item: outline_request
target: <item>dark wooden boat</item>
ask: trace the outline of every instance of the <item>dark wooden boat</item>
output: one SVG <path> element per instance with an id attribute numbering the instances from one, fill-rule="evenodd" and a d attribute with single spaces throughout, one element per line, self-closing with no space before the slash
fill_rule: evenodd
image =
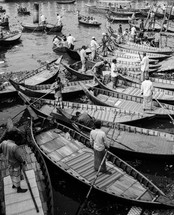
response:
<path id="1" fill-rule="evenodd" d="M 84 145 L 85 144 L 89 146 L 89 138 L 87 138 L 81 134 L 58 123 L 52 125 L 51 121 L 43 123 L 42 118 L 39 125 L 39 121 L 37 118 L 36 123 L 33 119 L 31 126 L 31 132 L 33 140 L 40 150 L 53 164 L 81 182 L 91 187 L 91 185 L 96 175 L 93 167 L 94 159 L 94 154 L 93 150 L 89 148 Z M 174 206 L 173 202 L 158 188 L 148 179 L 128 164 L 110 152 L 108 152 L 109 156 L 110 156 L 109 161 L 106 161 L 107 168 L 112 173 L 111 175 L 100 173 L 93 187 L 97 191 L 106 196 L 112 196 L 116 198 L 116 200 L 125 204 L 129 204 L 152 207 L 162 207 L 166 208 Z"/>
<path id="2" fill-rule="evenodd" d="M 29 23 L 22 23 L 23 30 L 28 31 L 36 32 L 40 32 L 47 31 L 47 33 L 60 32 L 61 32 L 61 31 L 63 27 L 63 25 L 56 26 L 53 24 L 46 24 L 45 26 L 37 24 Z"/>
<path id="3" fill-rule="evenodd" d="M 108 82 L 104 84 L 104 83 L 95 76 L 95 79 L 101 88 L 104 89 L 108 90 L 112 92 L 114 92 L 121 93 L 126 95 L 135 96 L 138 98 L 143 98 L 143 96 L 141 94 L 141 85 L 140 83 L 135 85 L 131 84 L 127 84 L 127 80 L 126 82 L 123 80 L 126 80 L 121 78 L 125 76 L 119 75 L 120 81 L 119 79 L 119 83 L 116 88 L 117 89 L 113 89 L 112 84 L 113 86 L 113 82 L 111 81 Z M 161 103 L 165 103 L 174 105 L 174 92 L 154 87 L 153 96 L 154 101 L 157 100 Z"/>
<path id="4" fill-rule="evenodd" d="M 29 181 L 34 198 L 38 207 L 39 214 L 54 215 L 53 191 L 51 181 L 47 167 L 42 154 L 38 148 L 31 140 L 30 128 L 28 123 L 24 122 L 26 127 L 21 129 L 26 136 L 25 136 L 28 141 L 26 141 L 25 145 L 20 145 L 18 149 L 23 151 L 23 155 L 26 162 L 25 169 L 25 173 Z M 0 200 L 2 204 L 1 211 L 7 212 L 3 214 L 11 214 L 13 207 L 13 214 L 17 214 L 21 213 L 26 214 L 29 212 L 35 214 L 36 209 L 32 200 L 32 197 L 29 190 L 25 195 L 24 199 L 24 194 L 21 196 L 17 194 L 15 189 L 11 189 L 9 192 L 10 185 L 11 187 L 11 182 L 8 169 L 8 162 L 1 153 L 1 162 L 0 169 L 2 176 L 0 192 L 1 192 Z M 27 186 L 25 180 L 21 180 L 21 185 L 25 187 Z M 9 194 L 11 199 L 9 204 Z M 28 201 L 28 203 L 25 202 Z M 28 206 L 29 203 L 29 208 Z"/>
<path id="5" fill-rule="evenodd" d="M 66 53 L 67 51 L 67 47 L 63 46 L 59 46 L 61 47 L 54 45 L 53 44 L 52 50 L 57 53 Z"/>
<path id="6" fill-rule="evenodd" d="M 21 32 L 16 32 L 12 33 L 10 35 L 6 35 L 2 38 L 0 40 L 0 46 L 7 46 L 17 44 L 15 43 L 19 42 L 20 39 L 22 34 Z"/>
<path id="7" fill-rule="evenodd" d="M 73 4 L 77 1 L 75 0 L 57 0 L 56 3 L 59 4 Z"/>
<path id="8" fill-rule="evenodd" d="M 174 52 L 170 49 L 172 48 L 159 48 L 148 46 L 137 44 L 132 42 L 128 42 L 125 44 L 119 44 L 115 42 L 115 45 L 124 49 L 129 49 L 134 50 L 140 52 L 156 53 L 159 54 L 171 55 Z"/>
<path id="9" fill-rule="evenodd" d="M 137 97 L 138 96 L 127 95 L 123 93 L 113 92 L 107 90 L 96 88 L 91 89 L 93 90 L 88 90 L 83 84 L 83 88 L 85 93 L 91 101 L 95 104 L 103 106 L 114 107 L 129 111 L 130 110 L 134 112 L 143 114 L 144 113 L 143 108 L 143 98 Z M 172 117 L 174 114 L 174 106 L 166 103 L 164 108 L 160 107 L 158 102 L 153 102 L 153 110 L 146 110 L 147 113 L 152 116 L 164 117 L 168 118 L 170 114 Z"/>
<path id="10" fill-rule="evenodd" d="M 78 20 L 79 24 L 82 24 L 88 26 L 98 27 L 103 23 L 101 23 L 97 21 L 92 17 L 92 19 L 91 21 L 91 16 L 89 20 L 88 17 L 81 15 L 78 13 Z"/>
<path id="11" fill-rule="evenodd" d="M 64 62 L 62 62 L 62 65 L 66 68 L 68 72 L 82 80 L 86 80 L 93 79 L 93 72 L 91 71 L 92 65 L 93 67 L 95 63 L 91 61 L 87 61 L 87 68 L 90 68 L 85 72 L 87 73 L 81 73 L 80 70 L 82 66 L 81 61 L 79 61 L 73 64 L 69 65 Z"/>
<path id="12" fill-rule="evenodd" d="M 49 83 L 53 83 L 57 77 L 59 64 L 61 60 L 62 57 L 58 58 L 60 59 L 56 59 L 42 66 L 35 70 L 29 72 L 29 73 L 22 75 L 19 79 L 18 77 L 18 82 L 25 82 L 25 84 L 32 85 L 45 84 Z M 5 100 L 3 99 L 13 98 L 17 96 L 17 92 L 14 88 L 9 82 L 4 82 L 0 87 L 0 101 Z"/>
<path id="13" fill-rule="evenodd" d="M 172 80 L 164 79 L 156 77 L 150 77 L 150 80 L 153 82 L 153 86 L 156 88 L 164 89 L 165 90 L 174 91 L 174 81 Z M 121 76 L 126 80 L 127 83 L 130 82 L 137 84 L 141 84 L 140 77 L 140 76 L 135 75 L 131 73 L 127 74 L 129 75 L 125 75 L 125 74 Z M 172 95 L 173 93 L 174 92 L 169 93 Z"/>
<path id="14" fill-rule="evenodd" d="M 54 90 L 51 90 L 51 84 L 41 85 L 29 85 L 22 83 L 18 83 L 12 80 L 9 80 L 9 81 L 16 90 L 21 92 L 27 96 L 37 98 L 43 97 L 46 99 L 50 99 L 54 100 L 54 94 L 55 94 Z M 80 84 L 81 83 L 85 84 L 87 88 L 93 87 L 99 85 L 92 80 L 84 80 L 86 81 L 81 81 L 69 82 L 64 84 L 64 87 L 62 92 L 63 100 L 66 100 L 71 99 L 76 96 L 83 93 L 83 90 Z"/>
<path id="15" fill-rule="evenodd" d="M 108 142 L 112 137 L 113 141 L 111 147 L 112 152 L 125 156 L 124 155 L 126 151 L 127 156 L 135 158 L 147 158 L 147 156 L 153 158 L 166 160 L 173 159 L 174 154 L 173 156 L 172 149 L 173 151 L 172 142 L 174 139 L 174 135 L 149 129 L 140 128 L 140 127 L 131 126 L 131 123 L 147 121 L 150 118 L 146 115 L 142 116 L 138 116 L 136 113 L 124 112 L 115 108 L 92 105 L 79 103 L 69 102 L 64 102 L 64 109 L 57 111 L 54 106 L 54 101 L 50 100 L 43 99 L 38 101 L 27 97 L 23 93 L 19 93 L 20 97 L 40 116 L 42 117 L 51 119 L 55 121 L 55 119 L 64 124 L 70 127 L 83 134 L 88 136 L 91 128 L 85 126 L 75 121 L 74 118 L 77 111 L 82 113 L 85 112 L 96 119 L 101 120 L 102 124 L 102 128 L 107 134 Z M 126 125 L 127 121 L 130 125 Z M 110 135 L 114 132 L 114 136 Z"/>

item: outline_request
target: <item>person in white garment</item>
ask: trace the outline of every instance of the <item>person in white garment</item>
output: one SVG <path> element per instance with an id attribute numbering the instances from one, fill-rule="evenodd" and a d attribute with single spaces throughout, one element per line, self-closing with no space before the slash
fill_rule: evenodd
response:
<path id="1" fill-rule="evenodd" d="M 82 70 L 81 68 L 82 73 L 85 73 L 86 71 L 86 61 L 87 59 L 86 48 L 87 50 L 86 46 L 83 45 L 81 49 L 79 55 L 80 53 L 80 57 L 82 65 Z"/>
<path id="2" fill-rule="evenodd" d="M 117 85 L 118 81 L 118 73 L 119 75 L 117 65 L 117 60 L 115 59 L 113 59 L 111 65 L 111 79 L 113 83 L 113 89 L 115 89 Z"/>
<path id="3" fill-rule="evenodd" d="M 62 18 L 60 14 L 57 14 L 57 26 L 63 25 L 62 24 Z"/>
<path id="4" fill-rule="evenodd" d="M 69 47 L 69 48 L 73 50 L 74 49 L 74 45 L 75 39 L 70 33 L 68 37 L 67 36 L 67 40 Z"/>
<path id="5" fill-rule="evenodd" d="M 40 21 L 42 26 L 43 24 L 43 27 L 46 23 L 46 18 L 43 14 L 40 16 Z"/>
<path id="6" fill-rule="evenodd" d="M 152 110 L 152 103 L 153 87 L 153 83 L 152 83 L 150 79 L 149 81 L 149 76 L 148 74 L 143 82 L 142 81 L 141 88 L 141 93 L 143 96 L 143 108 L 144 112 L 146 110 Z"/>
<path id="7" fill-rule="evenodd" d="M 93 62 L 96 58 L 97 50 L 100 46 L 99 45 L 96 41 L 95 37 L 93 35 L 91 42 L 90 41 L 91 53 L 91 59 Z"/>
<path id="8" fill-rule="evenodd" d="M 145 80 L 146 75 L 148 75 L 149 69 L 149 59 L 145 52 L 143 53 L 143 57 L 140 63 L 141 69 L 141 82 Z"/>

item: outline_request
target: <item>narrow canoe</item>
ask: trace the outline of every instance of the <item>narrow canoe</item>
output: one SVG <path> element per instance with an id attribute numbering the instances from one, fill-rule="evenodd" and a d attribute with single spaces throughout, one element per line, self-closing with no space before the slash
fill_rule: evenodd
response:
<path id="1" fill-rule="evenodd" d="M 53 191 L 51 181 L 47 167 L 42 154 L 38 148 L 31 141 L 19 146 L 18 150 L 23 151 L 23 156 L 26 162 L 25 169 L 26 174 L 28 177 L 31 188 L 39 210 L 39 214 L 43 214 L 43 210 L 45 215 L 54 215 Z M 8 168 L 8 164 L 4 156 L 1 153 L 1 161 L 0 170 L 2 174 L 2 178 L 5 183 L 1 184 L 1 193 L 4 194 L 4 199 L 2 194 L 0 199 L 2 204 L 1 212 L 5 212 L 2 214 L 9 214 L 12 212 L 11 210 L 13 207 L 13 213 L 17 214 L 20 213 L 27 214 L 29 210 L 33 214 L 37 214 L 29 189 L 25 194 L 21 194 L 26 197 L 29 205 L 25 202 L 27 200 L 22 198 L 20 202 L 20 195 L 16 193 L 16 190 L 11 188 L 11 180 L 8 180 L 9 174 Z M 27 125 L 27 132 L 23 127 L 22 131 L 25 131 L 26 136 L 30 136 L 30 131 L 28 123 L 24 125 Z M 28 188 L 26 182 L 22 180 L 22 188 Z M 35 178 L 35 184 L 33 183 Z M 33 188 L 34 184 L 36 186 Z"/>
<path id="2" fill-rule="evenodd" d="M 77 1 L 75 0 L 57 0 L 56 3 L 59 4 L 73 4 Z"/>
<path id="3" fill-rule="evenodd" d="M 164 89 L 165 90 L 174 91 L 174 80 L 164 79 L 156 77 L 150 77 L 150 79 L 153 83 L 153 86 L 156 88 Z M 131 82 L 137 84 L 141 84 L 140 77 L 139 75 L 135 75 L 131 73 L 127 74 L 129 75 L 122 75 L 122 76 L 126 81 L 127 82 Z M 174 92 L 171 92 L 171 96 L 173 93 Z"/>
<path id="4" fill-rule="evenodd" d="M 35 70 L 31 71 L 17 79 L 18 82 L 25 82 L 25 84 L 32 85 L 45 84 L 54 82 L 57 76 L 60 62 L 62 58 L 61 56 L 59 59 L 52 60 L 52 61 L 42 66 Z M 1 101 L 5 99 L 17 97 L 17 92 L 13 86 L 8 82 L 4 82 L 0 87 L 0 99 Z"/>
<path id="5" fill-rule="evenodd" d="M 129 49 L 134 50 L 140 52 L 146 52 L 153 53 L 162 54 L 171 55 L 173 51 L 169 48 L 159 48 L 148 46 L 137 44 L 132 42 L 128 42 L 125 44 L 119 44 L 115 42 L 115 45 L 124 49 Z"/>
<path id="6" fill-rule="evenodd" d="M 60 124 L 56 123 L 55 125 L 47 122 L 43 123 L 42 119 L 38 125 L 39 120 L 36 118 L 37 122 L 36 126 L 34 119 L 31 125 L 31 134 L 33 140 L 40 150 L 53 164 L 81 182 L 89 186 L 92 184 L 94 179 L 95 179 L 96 173 L 94 170 L 94 154 L 93 150 L 89 148 L 84 145 L 85 144 L 89 146 L 89 139 L 79 133 Z M 108 152 L 109 156 L 109 161 L 106 161 L 107 170 L 111 171 L 111 175 L 100 173 L 99 174 L 93 188 L 94 189 L 99 192 L 105 197 L 110 196 L 114 197 L 120 202 L 127 204 L 139 205 L 141 206 L 170 208 L 174 206 L 174 203 L 158 188 L 148 179 L 143 175 L 124 161 L 110 152 Z"/>
<path id="7" fill-rule="evenodd" d="M 22 33 L 20 32 L 16 32 L 18 33 L 12 33 L 11 35 L 5 36 L 4 37 L 0 39 L 0 46 L 6 46 L 15 44 L 20 40 Z"/>
<path id="8" fill-rule="evenodd" d="M 54 100 L 55 99 L 54 94 L 55 94 L 54 90 L 51 90 L 51 84 L 41 85 L 29 85 L 22 83 L 21 84 L 16 82 L 12 80 L 9 80 L 9 81 L 16 90 L 19 91 L 27 96 L 37 98 L 41 98 L 50 99 Z M 82 94 L 83 90 L 80 84 L 81 83 L 85 84 L 87 88 L 93 87 L 99 85 L 93 81 L 95 80 L 86 80 L 84 81 L 76 81 L 72 82 L 64 83 L 64 87 L 62 93 L 63 100 L 66 100 L 71 99 L 76 96 Z"/>
<path id="9" fill-rule="evenodd" d="M 106 15 L 106 17 L 109 21 L 110 22 L 123 22 L 128 23 L 129 22 L 131 18 L 127 16 L 128 17 L 124 16 L 123 17 L 119 16 L 111 15 Z"/>
<path id="10" fill-rule="evenodd" d="M 126 95 L 135 96 L 138 98 L 143 98 L 143 96 L 141 94 L 141 84 L 135 86 L 131 85 L 132 86 L 126 86 L 127 82 L 124 82 L 124 80 L 122 80 L 122 77 L 124 77 L 120 75 L 119 78 L 120 79 L 119 82 L 118 87 L 117 85 L 116 89 L 113 89 L 113 83 L 114 82 L 110 81 L 105 84 L 102 82 L 95 76 L 95 79 L 101 88 L 104 89 L 108 90 L 112 92 L 114 92 L 121 93 Z M 153 100 L 155 101 L 156 99 L 161 103 L 171 104 L 174 105 L 174 92 L 154 87 L 153 96 Z"/>
<path id="11" fill-rule="evenodd" d="M 79 24 L 81 24 L 87 26 L 99 27 L 102 23 L 98 22 L 99 21 L 90 22 L 83 19 L 78 19 Z"/>
<path id="12" fill-rule="evenodd" d="M 93 90 L 88 90 L 83 84 L 83 88 L 85 93 L 91 101 L 95 104 L 103 106 L 114 107 L 129 111 L 130 110 L 134 112 L 143 114 L 144 113 L 143 108 L 143 98 L 137 97 L 138 96 L 127 95 L 123 93 L 112 92 L 107 90 L 97 88 L 93 88 Z M 174 116 L 174 107 L 173 105 L 165 104 L 164 108 L 160 107 L 159 106 L 158 102 L 153 102 L 153 110 L 146 110 L 146 112 L 152 116 L 162 117 L 169 118 L 169 115 Z"/>
<path id="13" fill-rule="evenodd" d="M 35 32 L 43 32 L 45 29 L 48 33 L 55 32 L 61 32 L 61 31 L 63 27 L 63 25 L 57 26 L 56 26 L 53 24 L 46 24 L 45 26 L 37 24 L 29 23 L 22 23 L 23 30 Z"/>

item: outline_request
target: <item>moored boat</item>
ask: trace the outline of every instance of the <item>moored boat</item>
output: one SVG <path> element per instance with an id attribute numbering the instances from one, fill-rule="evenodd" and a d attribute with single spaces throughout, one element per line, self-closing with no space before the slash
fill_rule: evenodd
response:
<path id="1" fill-rule="evenodd" d="M 59 4 L 73 4 L 77 1 L 75 0 L 57 0 L 56 3 Z"/>
<path id="2" fill-rule="evenodd" d="M 46 31 L 48 33 L 61 32 L 61 31 L 63 27 L 63 25 L 55 26 L 57 25 L 51 24 L 48 23 L 43 26 L 44 25 L 29 23 L 22 23 L 23 30 L 28 31 L 37 32 L 41 32 Z"/>
<path id="3" fill-rule="evenodd" d="M 114 107 L 129 111 L 131 111 L 130 110 L 134 112 L 143 114 L 144 113 L 143 106 L 143 98 L 138 98 L 137 96 L 127 95 L 126 95 L 123 93 L 112 92 L 107 90 L 96 88 L 91 89 L 93 90 L 88 90 L 83 84 L 83 88 L 85 93 L 91 101 L 95 104 L 103 106 Z M 165 118 L 174 115 L 174 107 L 173 105 L 165 104 L 165 106 L 166 107 L 162 108 L 157 101 L 155 101 L 154 103 L 153 101 L 153 106 L 152 110 L 146 110 L 145 112 L 152 116 L 163 117 Z"/>
<path id="4" fill-rule="evenodd" d="M 82 24 L 88 26 L 98 27 L 103 23 L 101 23 L 96 20 L 95 19 L 95 18 L 90 16 L 86 16 L 79 14 L 79 10 L 78 13 L 78 20 L 79 24 Z"/>
<path id="5" fill-rule="evenodd" d="M 61 169 L 69 174 L 74 177 L 81 182 L 89 186 L 90 186 L 95 178 L 96 174 L 93 167 L 94 159 L 94 151 L 87 147 L 83 144 L 89 144 L 89 139 L 77 132 L 62 125 L 57 123 L 56 124 L 44 123 L 42 119 L 39 125 L 37 119 L 37 125 L 35 125 L 35 121 L 32 122 L 31 127 L 31 132 L 33 141 L 37 144 L 43 154 L 57 167 Z M 106 161 L 106 165 L 108 169 L 111 173 L 110 175 L 101 173 L 100 172 L 92 188 L 104 195 L 110 195 L 116 198 L 119 202 L 123 202 L 126 204 L 131 204 L 152 207 L 173 207 L 173 202 L 158 188 L 149 180 L 135 169 L 115 155 L 108 151 L 109 157 L 110 155 L 109 161 Z"/>
<path id="6" fill-rule="evenodd" d="M 18 83 L 12 80 L 9 80 L 9 81 L 16 90 L 21 92 L 27 96 L 36 98 L 40 98 L 41 97 L 46 99 L 50 99 L 54 100 L 55 99 L 54 94 L 55 94 L 54 90 L 55 89 L 51 90 L 51 85 L 53 84 L 39 85 L 29 85 L 22 83 Z M 65 83 L 63 83 L 64 87 L 62 91 L 62 96 L 64 101 L 65 100 L 72 99 L 72 97 L 76 96 L 83 92 L 83 90 L 80 84 L 81 83 L 85 84 L 87 88 L 93 87 L 99 85 L 92 80 L 86 80 L 84 81 L 77 81 Z"/>
<path id="7" fill-rule="evenodd" d="M 13 32 L 9 34 L 4 36 L 4 37 L 0 39 L 0 46 L 7 46 L 17 44 L 15 43 L 19 42 L 20 39 L 22 34 L 21 32 Z"/>
<path id="8" fill-rule="evenodd" d="M 116 89 L 113 89 L 113 82 L 110 80 L 105 83 L 104 83 L 95 76 L 95 79 L 101 88 L 104 89 L 108 90 L 112 92 L 114 92 L 121 93 L 126 95 L 135 96 L 138 98 L 143 98 L 142 94 L 141 93 L 141 84 L 137 85 L 134 84 L 134 86 L 130 84 L 132 86 L 127 86 L 127 82 L 124 82 L 124 79 L 122 79 L 123 75 L 122 77 L 120 74 L 118 78 L 120 79 L 119 82 L 121 83 L 118 83 Z M 157 100 L 161 103 L 165 103 L 174 105 L 174 92 L 154 87 L 153 94 L 153 99 L 154 101 Z"/>
<path id="9" fill-rule="evenodd" d="M 45 84 L 54 82 L 57 76 L 58 72 L 59 65 L 62 57 L 58 58 L 60 59 L 54 59 L 54 60 L 49 62 L 35 70 L 23 75 L 17 79 L 19 83 L 20 82 L 25 82 L 25 84 L 32 85 Z M 0 89 L 0 100 L 3 101 L 4 99 L 13 98 L 17 96 L 17 92 L 15 89 L 9 82 L 5 81 L 5 82 L 1 84 Z"/>

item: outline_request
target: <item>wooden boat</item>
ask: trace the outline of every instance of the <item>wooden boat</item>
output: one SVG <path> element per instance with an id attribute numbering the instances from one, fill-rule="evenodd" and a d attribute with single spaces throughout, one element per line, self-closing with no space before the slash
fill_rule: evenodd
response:
<path id="1" fill-rule="evenodd" d="M 25 169 L 25 173 L 29 181 L 31 187 L 32 193 L 38 207 L 39 214 L 54 215 L 53 191 L 51 181 L 47 167 L 42 154 L 38 148 L 34 143 L 27 141 L 25 145 L 20 145 L 18 149 L 23 151 L 23 155 L 26 162 Z M 11 188 L 12 185 L 8 169 L 8 163 L 4 156 L 1 153 L 1 161 L 0 170 L 2 174 L 2 177 L 0 191 L 2 195 L 0 196 L 0 200 L 2 204 L 1 211 L 4 214 L 27 214 L 29 210 L 31 214 L 36 214 L 36 209 L 34 204 L 29 190 L 24 194 L 21 195 L 16 192 L 16 190 Z M 21 180 L 21 186 L 27 188 L 26 180 Z M 31 134 L 26 132 L 26 136 Z M 24 131 L 26 129 L 21 129 Z"/>
<path id="2" fill-rule="evenodd" d="M 73 64 L 69 65 L 63 61 L 62 64 L 69 73 L 77 77 L 82 80 L 88 80 L 93 78 L 93 74 L 94 74 L 91 70 L 92 68 L 95 64 L 95 62 L 89 61 L 87 61 L 87 69 L 86 73 L 82 73 L 81 71 L 81 67 L 82 67 L 81 61 L 79 61 Z M 118 61 L 118 69 L 119 67 L 121 71 L 125 71 L 129 73 L 129 72 L 134 73 L 139 75 L 141 73 L 140 69 L 140 65 L 136 65 L 131 63 L 132 62 Z M 158 65 L 151 65 L 149 71 L 151 73 L 156 72 L 158 69 Z M 107 57 L 108 61 L 111 61 L 112 59 L 113 58 L 108 59 Z M 108 68 L 105 69 L 108 70 Z"/>
<path id="3" fill-rule="evenodd" d="M 47 24 L 44 26 L 39 24 L 27 23 L 22 23 L 23 30 L 27 31 L 38 32 L 47 31 L 47 33 L 60 32 L 61 32 L 61 31 L 63 27 L 63 25 L 56 26 L 53 24 Z"/>
<path id="4" fill-rule="evenodd" d="M 11 32 L 9 36 L 9 34 L 4 36 L 4 37 L 0 39 L 0 46 L 7 46 L 17 44 L 15 43 L 19 42 L 20 39 L 22 34 L 21 32 L 13 32 L 12 34 Z"/>
<path id="5" fill-rule="evenodd" d="M 95 62 L 89 61 L 87 61 L 87 65 L 88 71 L 87 69 L 86 73 L 81 73 L 80 69 L 81 69 L 82 66 L 81 61 L 79 61 L 70 65 L 66 64 L 68 63 L 63 62 L 61 63 L 69 73 L 77 77 L 82 80 L 86 80 L 93 79 L 93 72 L 91 70 L 92 67 L 94 66 Z"/>
<path id="6" fill-rule="evenodd" d="M 118 9 L 118 8 L 114 10 L 109 10 L 109 14 L 113 14 L 112 15 L 120 17 L 120 16 L 124 17 L 122 16 L 131 17 L 135 12 L 132 11 L 127 9 Z"/>
<path id="7" fill-rule="evenodd" d="M 95 18 L 91 17 L 89 17 L 91 19 L 87 19 L 89 18 L 87 17 L 79 14 L 79 11 L 78 13 L 78 20 L 79 24 L 84 24 L 82 25 L 88 26 L 99 27 L 102 23 L 95 20 Z"/>
<path id="8" fill-rule="evenodd" d="M 119 44 L 115 42 L 115 45 L 124 49 L 129 49 L 142 52 L 155 53 L 160 54 L 171 55 L 173 51 L 169 48 L 168 47 L 166 48 L 159 48 L 148 46 L 137 44 L 132 42 L 128 42 L 125 44 Z"/>
<path id="9" fill-rule="evenodd" d="M 95 178 L 96 174 L 93 167 L 94 159 L 94 151 L 83 144 L 89 144 L 89 139 L 79 133 L 60 124 L 56 123 L 56 125 L 46 122 L 44 124 L 42 119 L 38 125 L 39 120 L 37 118 L 37 125 L 33 119 L 31 126 L 31 132 L 32 138 L 35 143 L 40 149 L 40 150 L 53 164 L 81 182 L 89 186 L 92 184 Z M 110 157 L 109 161 L 106 161 L 106 165 L 108 169 L 112 173 L 111 175 L 100 173 L 99 174 L 93 188 L 94 189 L 104 195 L 105 197 L 110 196 L 115 197 L 117 201 L 127 204 L 139 205 L 149 207 L 173 207 L 173 202 L 158 188 L 148 179 L 128 164 L 110 152 L 108 152 Z"/>
<path id="10" fill-rule="evenodd" d="M 51 84 L 41 85 L 29 85 L 22 83 L 18 83 L 12 80 L 9 80 L 9 81 L 16 90 L 21 92 L 27 96 L 37 98 L 43 97 L 46 99 L 50 99 L 54 100 L 54 94 L 55 94 L 54 90 L 51 90 Z M 93 81 L 95 80 L 86 80 L 84 81 L 76 81 L 72 82 L 64 83 L 64 87 L 62 92 L 63 100 L 66 100 L 71 99 L 77 95 L 78 93 L 78 95 L 83 92 L 83 90 L 80 84 L 81 82 L 86 85 L 87 88 L 93 87 L 99 85 Z"/>
<path id="11" fill-rule="evenodd" d="M 77 1 L 75 0 L 57 0 L 56 3 L 59 4 L 73 4 Z"/>
<path id="12" fill-rule="evenodd" d="M 128 112 L 124 112 L 115 108 L 99 106 L 80 103 L 68 102 L 63 102 L 65 108 L 57 111 L 54 106 L 54 101 L 50 100 L 42 99 L 38 101 L 27 97 L 23 94 L 19 93 L 20 97 L 41 117 L 52 119 L 52 121 L 56 119 L 60 124 L 60 122 L 70 127 L 83 134 L 88 136 L 91 128 L 85 126 L 81 124 L 74 120 L 77 111 L 81 113 L 85 112 L 97 120 L 101 120 L 102 124 L 102 128 L 107 134 L 108 142 L 112 137 L 113 141 L 110 148 L 112 152 L 124 156 L 126 151 L 127 156 L 135 158 L 147 158 L 147 156 L 153 158 L 166 160 L 173 159 L 174 154 L 173 156 L 172 149 L 173 151 L 172 142 L 174 139 L 174 135 L 149 129 L 140 128 L 140 127 L 131 126 L 131 123 L 140 123 L 149 119 L 149 116 L 145 114 L 140 116 L 136 114 Z M 147 148 L 153 144 L 153 147 Z M 126 125 L 127 121 L 130 125 Z M 112 134 L 115 129 L 113 137 Z M 128 142 L 126 138 L 126 137 L 128 137 Z"/>
<path id="13" fill-rule="evenodd" d="M 119 79 L 120 78 L 118 86 L 114 90 L 112 86 L 114 82 L 110 81 L 109 82 L 104 84 L 105 83 L 101 82 L 95 75 L 95 79 L 101 88 L 113 92 L 121 93 L 126 95 L 135 96 L 138 98 L 143 98 L 143 96 L 141 94 L 141 84 L 129 84 L 131 83 L 127 84 L 127 80 L 125 83 L 124 80 L 126 79 L 123 79 L 121 78 L 125 76 L 119 75 Z M 161 103 L 165 103 L 174 105 L 174 92 L 158 88 L 154 88 L 153 95 L 153 99 L 154 101 L 157 100 Z"/>
<path id="14" fill-rule="evenodd" d="M 93 90 L 89 90 L 83 85 L 84 92 L 93 103 L 98 105 L 112 107 L 116 107 L 125 110 L 129 111 L 130 110 L 137 113 L 143 113 L 143 99 L 136 96 L 128 95 L 127 95 L 123 93 L 113 92 L 107 90 L 96 88 L 91 89 Z M 153 110 L 147 110 L 146 112 L 152 116 L 163 117 L 169 117 L 169 115 L 173 116 L 174 114 L 174 107 L 173 105 L 165 104 L 165 106 L 164 108 L 160 107 L 158 102 L 153 102 Z"/>
<path id="15" fill-rule="evenodd" d="M 174 81 L 172 80 L 164 79 L 156 77 L 150 77 L 150 79 L 153 83 L 153 86 L 156 88 L 164 89 L 165 90 L 174 91 Z M 137 84 L 141 84 L 140 77 L 140 76 L 130 73 L 127 75 L 125 74 L 121 76 L 126 80 L 127 83 L 130 82 Z M 173 93 L 174 92 L 171 92 L 171 96 Z"/>
<path id="16" fill-rule="evenodd" d="M 129 23 L 129 22 L 131 18 L 129 16 L 125 17 L 127 16 L 117 16 L 110 14 L 109 16 L 107 13 L 106 18 L 107 18 L 109 22 L 120 22 Z"/>
<path id="17" fill-rule="evenodd" d="M 28 73 L 23 75 L 19 78 L 18 77 L 18 82 L 25 82 L 25 84 L 32 85 L 45 84 L 49 83 L 53 83 L 57 77 L 59 64 L 61 60 L 62 57 L 58 59 L 56 59 L 40 67 L 39 68 Z M 13 98 L 17 96 L 17 92 L 14 88 L 10 83 L 6 81 L 6 82 L 1 85 L 0 88 L 0 101 L 5 100 L 3 99 Z"/>

